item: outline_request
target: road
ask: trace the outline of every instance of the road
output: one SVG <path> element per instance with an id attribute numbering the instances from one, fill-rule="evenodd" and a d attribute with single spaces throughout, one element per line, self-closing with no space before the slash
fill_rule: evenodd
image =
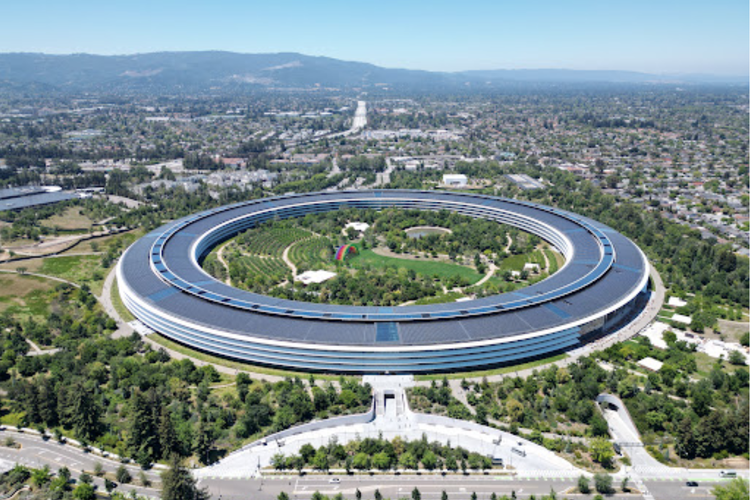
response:
<path id="1" fill-rule="evenodd" d="M 376 173 L 376 181 L 373 187 L 381 187 L 386 185 L 390 183 L 390 179 L 391 173 L 395 170 L 395 166 L 392 161 L 390 157 L 386 157 L 386 170 L 383 172 Z"/>
<path id="2" fill-rule="evenodd" d="M 342 172 L 339 166 L 337 157 L 335 154 L 332 158 L 332 167 L 331 171 L 327 174 L 327 178 L 330 178 Z"/>
<path id="3" fill-rule="evenodd" d="M 350 132 L 358 131 L 362 129 L 366 126 L 367 122 L 366 111 L 367 113 L 366 105 L 366 101 L 358 101 L 358 105 L 354 116 L 352 126 Z"/>
<path id="4" fill-rule="evenodd" d="M 321 475 L 299 476 L 295 473 L 254 479 L 200 479 L 199 486 L 208 488 L 214 499 L 228 500 L 239 499 L 275 500 L 281 491 L 288 492 L 293 499 L 308 500 L 316 490 L 329 496 L 341 492 L 345 498 L 352 499 L 357 488 L 363 493 L 363 498 L 369 498 L 378 488 L 385 498 L 409 497 L 413 488 L 417 487 L 425 499 L 439 498 L 442 491 L 446 491 L 452 500 L 468 500 L 472 492 L 476 492 L 479 500 L 487 500 L 492 492 L 510 495 L 514 490 L 519 498 L 549 494 L 552 489 L 563 497 L 562 493 L 575 486 L 576 478 L 543 478 L 528 472 L 515 477 L 477 473 L 468 475 L 400 475 L 354 476 L 339 475 L 340 483 L 330 483 L 331 476 Z M 20 449 L 0 447 L 0 458 L 36 468 L 48 465 L 53 472 L 64 466 L 68 467 L 75 478 L 83 471 L 92 471 L 96 462 L 100 462 L 107 473 L 114 473 L 121 464 L 51 440 L 45 441 L 34 435 L 0 431 L 0 439 L 11 437 L 21 445 Z M 710 490 L 718 484 L 725 484 L 727 480 L 719 478 L 717 471 L 683 471 L 669 476 L 650 475 L 643 481 L 655 500 L 713 499 Z M 152 487 L 145 488 L 128 484 L 117 488 L 127 493 L 134 488 L 139 495 L 158 497 L 158 491 Z M 147 475 L 154 485 L 158 484 L 158 474 L 154 471 L 146 471 Z M 140 470 L 136 465 L 125 465 L 135 479 Z M 686 480 L 696 480 L 700 485 L 694 488 L 686 486 Z M 613 495 L 611 499 L 642 498 L 638 496 Z M 103 490 L 103 481 L 96 477 L 95 481 Z M 619 478 L 615 478 L 614 484 L 619 487 Z"/>
<path id="5" fill-rule="evenodd" d="M 563 494 L 576 486 L 576 479 L 543 479 L 531 477 L 513 478 L 479 474 L 451 476 L 429 475 L 336 476 L 342 481 L 337 484 L 329 482 L 332 476 L 301 476 L 293 475 L 255 479 L 228 479 L 216 480 L 202 479 L 199 486 L 207 487 L 215 497 L 224 500 L 245 500 L 250 497 L 256 500 L 275 500 L 280 492 L 285 492 L 294 500 L 309 500 L 315 491 L 331 496 L 341 493 L 347 499 L 354 499 L 357 488 L 365 499 L 371 498 L 377 488 L 384 498 L 410 498 L 412 489 L 418 488 L 423 499 L 439 499 L 444 490 L 451 500 L 469 500 L 472 493 L 476 492 L 478 500 L 488 500 L 492 493 L 510 496 L 514 491 L 518 498 L 547 495 L 553 490 L 558 494 L 558 498 L 592 498 L 593 495 L 586 496 Z M 697 488 L 686 487 L 684 480 L 659 480 L 647 481 L 647 486 L 656 500 L 714 499 L 710 492 L 712 488 L 723 481 L 718 479 L 711 482 L 701 482 Z M 631 495 L 616 494 L 607 496 L 608 499 L 629 499 L 642 498 L 642 495 Z M 615 481 L 613 485 L 619 487 L 619 482 Z M 631 481 L 628 486 L 635 488 Z"/>
<path id="6" fill-rule="evenodd" d="M 45 440 L 37 435 L 0 430 L 0 438 L 4 442 L 11 437 L 21 448 L 12 448 L 0 445 L 0 458 L 34 468 L 40 468 L 47 464 L 51 471 L 56 471 L 65 466 L 71 471 L 72 477 L 77 478 L 84 470 L 93 475 L 96 462 L 101 463 L 104 471 L 113 475 L 121 465 L 125 465 L 133 478 L 137 479 L 141 470 L 138 466 L 122 463 L 84 451 L 71 445 L 62 444 L 53 439 Z M 131 484 L 119 485 L 116 491 L 127 493 L 134 489 L 138 494 L 151 497 L 158 497 L 158 490 L 153 487 L 147 488 Z M 153 484 L 158 485 L 160 481 L 159 471 L 143 471 Z M 104 491 L 104 483 L 102 478 L 95 478 L 95 483 Z"/>

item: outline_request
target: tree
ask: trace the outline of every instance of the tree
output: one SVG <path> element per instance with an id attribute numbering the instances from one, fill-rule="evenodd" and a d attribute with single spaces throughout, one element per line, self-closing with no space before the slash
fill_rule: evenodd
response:
<path id="1" fill-rule="evenodd" d="M 675 448 L 677 453 L 681 458 L 692 459 L 696 457 L 697 446 L 693 429 L 693 423 L 689 416 L 685 416 L 675 430 L 675 440 L 676 438 Z"/>
<path id="2" fill-rule="evenodd" d="M 629 490 L 628 483 L 630 478 L 628 477 L 630 476 L 626 476 L 622 479 L 621 484 L 621 490 L 624 492 L 628 492 Z"/>
<path id="3" fill-rule="evenodd" d="M 287 461 L 283 453 L 277 453 L 272 456 L 271 460 L 271 464 L 274 468 L 274 469 L 279 471 L 285 469 L 287 465 Z"/>
<path id="4" fill-rule="evenodd" d="M 138 476 L 139 480 L 142 486 L 146 487 L 150 487 L 151 485 L 151 481 L 143 470 L 140 470 Z"/>
<path id="5" fill-rule="evenodd" d="M 729 359 L 728 360 L 731 364 L 736 365 L 741 365 L 739 366 L 745 365 L 745 357 L 741 352 L 736 350 L 732 350 L 729 355 Z"/>
<path id="6" fill-rule="evenodd" d="M 613 483 L 612 476 L 606 474 L 598 473 L 594 475 L 594 482 L 596 491 L 603 494 L 608 494 L 613 492 L 612 481 Z"/>
<path id="7" fill-rule="evenodd" d="M 598 437 L 609 437 L 609 431 L 607 422 L 599 414 L 595 414 L 592 418 L 590 423 L 592 435 Z"/>
<path id="8" fill-rule="evenodd" d="M 94 488 L 91 484 L 85 483 L 81 483 L 74 489 L 73 494 L 73 498 L 77 500 L 95 500 L 96 496 Z"/>
<path id="9" fill-rule="evenodd" d="M 749 485 L 748 480 L 741 478 L 736 478 L 725 486 L 717 486 L 712 490 L 712 494 L 716 497 L 716 500 L 747 500 L 750 496 Z"/>
<path id="10" fill-rule="evenodd" d="M 155 459 L 161 456 L 159 441 L 159 436 L 155 419 L 154 410 L 151 399 L 139 390 L 136 390 L 132 396 L 130 404 L 131 408 L 130 417 L 130 423 L 127 444 L 128 448 L 133 456 L 137 457 L 138 463 L 142 466 L 146 467 L 152 463 Z"/>
<path id="11" fill-rule="evenodd" d="M 277 500 L 289 500 L 289 497 L 287 493 L 286 492 L 282 492 L 277 496 Z"/>
<path id="12" fill-rule="evenodd" d="M 47 464 L 43 468 L 39 469 L 33 470 L 31 474 L 31 481 L 37 488 L 42 486 L 50 481 L 51 477 L 49 467 Z"/>
<path id="13" fill-rule="evenodd" d="M 169 469 L 162 473 L 162 491 L 161 496 L 162 500 L 209 500 L 210 496 L 205 489 L 198 489 L 195 480 L 187 469 L 181 464 L 177 455 L 173 455 L 170 460 L 170 465 Z"/>
<path id="14" fill-rule="evenodd" d="M 417 469 L 417 461 L 413 454 L 407 451 L 401 455 L 399 462 L 402 467 L 406 469 Z"/>
<path id="15" fill-rule="evenodd" d="M 312 463 L 313 468 L 322 471 L 329 471 L 329 463 L 327 451 L 322 447 L 318 450 L 313 458 Z"/>
<path id="16" fill-rule="evenodd" d="M 179 441 L 172 421 L 171 414 L 167 406 L 162 406 L 159 418 L 158 431 L 159 444 L 162 458 L 169 458 L 173 453 L 177 453 L 180 449 Z"/>
<path id="17" fill-rule="evenodd" d="M 520 402 L 513 398 L 509 398 L 506 403 L 506 410 L 508 414 L 513 422 L 519 422 L 523 418 L 524 412 L 524 407 Z"/>
<path id="18" fill-rule="evenodd" d="M 380 489 L 376 489 L 374 493 L 374 500 L 382 500 L 382 495 L 379 490 Z"/>
<path id="19" fill-rule="evenodd" d="M 605 467 L 609 467 L 614 456 L 614 451 L 611 443 L 603 438 L 593 438 L 590 443 L 589 447 L 593 460 L 601 464 Z"/>
<path id="20" fill-rule="evenodd" d="M 312 459 L 316 452 L 315 448 L 308 443 L 306 443 L 300 448 L 299 452 L 305 463 L 309 463 Z"/>
<path id="21" fill-rule="evenodd" d="M 458 470 L 459 466 L 454 455 L 451 453 L 446 459 L 445 465 L 446 469 L 452 472 L 454 472 Z"/>
<path id="22" fill-rule="evenodd" d="M 427 450 L 424 454 L 421 461 L 425 469 L 430 470 L 434 470 L 437 465 L 437 457 L 432 450 Z"/>
<path id="23" fill-rule="evenodd" d="M 372 465 L 376 468 L 380 470 L 388 470 L 391 466 L 391 460 L 389 456 L 384 452 L 379 452 L 374 455 L 372 459 Z"/>
<path id="24" fill-rule="evenodd" d="M 441 500 L 449 500 L 449 498 L 447 493 L 444 489 L 441 493 Z"/>
<path id="25" fill-rule="evenodd" d="M 577 485 L 579 492 L 583 494 L 587 494 L 590 493 L 590 484 L 589 480 L 586 476 L 582 475 L 581 474 L 578 479 Z"/>
<path id="26" fill-rule="evenodd" d="M 416 487 L 412 490 L 411 495 L 411 499 L 414 500 L 421 500 L 421 494 L 418 488 Z"/>
<path id="27" fill-rule="evenodd" d="M 110 493 L 117 487 L 116 483 L 110 480 L 105 478 L 104 483 L 105 481 L 105 489 L 106 489 L 108 493 Z"/>
<path id="28" fill-rule="evenodd" d="M 206 416 L 202 414 L 199 420 L 198 427 L 195 437 L 194 449 L 202 463 L 207 464 L 209 463 L 209 454 L 213 446 L 214 441 L 213 430 L 206 420 Z"/>
<path id="29" fill-rule="evenodd" d="M 352 463 L 354 468 L 360 470 L 365 470 L 370 468 L 370 457 L 366 453 L 360 452 L 353 457 L 353 461 Z"/>
<path id="30" fill-rule="evenodd" d="M 82 382 L 78 382 L 69 392 L 71 399 L 68 411 L 70 417 L 69 420 L 75 432 L 76 436 L 87 441 L 92 441 L 98 436 L 101 429 L 100 416 L 102 413 L 96 401 L 91 393 Z"/>
<path id="31" fill-rule="evenodd" d="M 297 471 L 299 476 L 301 474 L 306 462 L 300 455 L 291 455 L 288 460 L 288 467 L 293 469 Z"/>
<path id="32" fill-rule="evenodd" d="M 705 416 L 710 412 L 710 408 L 713 401 L 712 391 L 709 380 L 703 379 L 694 385 L 691 392 L 692 408 L 698 416 Z"/>
<path id="33" fill-rule="evenodd" d="M 131 482 L 132 476 L 124 465 L 120 465 L 116 472 L 116 477 L 117 481 L 124 484 Z"/>

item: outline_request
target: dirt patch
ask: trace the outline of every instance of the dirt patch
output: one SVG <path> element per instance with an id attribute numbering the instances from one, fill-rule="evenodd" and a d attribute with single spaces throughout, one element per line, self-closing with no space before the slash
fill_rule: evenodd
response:
<path id="1" fill-rule="evenodd" d="M 738 342 L 743 333 L 747 333 L 750 329 L 750 323 L 745 322 L 727 321 L 729 320 L 718 319 L 718 331 L 724 336 L 724 340 L 730 342 Z M 704 336 L 707 338 L 719 338 L 718 334 L 712 332 Z"/>
<path id="2" fill-rule="evenodd" d="M 63 230 L 87 230 L 93 225 L 93 221 L 88 217 L 82 213 L 81 207 L 69 207 L 61 215 L 55 215 L 44 220 L 40 224 L 46 227 L 52 228 L 56 227 Z"/>

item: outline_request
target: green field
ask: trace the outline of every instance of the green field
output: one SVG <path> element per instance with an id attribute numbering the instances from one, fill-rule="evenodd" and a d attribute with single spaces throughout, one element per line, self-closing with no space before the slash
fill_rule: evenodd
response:
<path id="1" fill-rule="evenodd" d="M 534 262 L 534 259 L 528 254 L 520 254 L 518 255 L 513 255 L 502 260 L 502 261 L 499 267 L 499 273 L 506 270 L 511 271 L 523 271 L 524 265 L 530 262 Z"/>
<path id="2" fill-rule="evenodd" d="M 111 292 L 111 301 L 113 306 L 115 310 L 122 320 L 126 322 L 130 322 L 136 319 L 123 303 L 119 293 L 119 287 L 116 278 L 113 282 L 110 292 Z"/>
<path id="3" fill-rule="evenodd" d="M 333 249 L 333 244 L 328 238 L 320 237 L 313 237 L 297 242 L 291 249 L 289 253 L 289 259 L 298 267 L 303 267 L 306 269 L 312 269 L 329 266 L 333 263 L 334 258 Z"/>
<path id="4" fill-rule="evenodd" d="M 82 214 L 82 207 L 69 207 L 61 214 L 52 216 L 45 220 L 41 221 L 41 225 L 50 228 L 57 228 L 66 231 L 84 230 L 87 231 L 95 223 L 87 216 Z"/>
<path id="5" fill-rule="evenodd" d="M 262 227 L 250 231 L 238 237 L 235 241 L 244 251 L 252 255 L 265 256 L 281 257 L 285 248 L 295 242 L 306 239 L 313 235 L 308 231 L 300 228 L 270 228 Z"/>
<path id="6" fill-rule="evenodd" d="M 375 253 L 371 250 L 363 250 L 358 255 L 351 257 L 348 261 L 351 266 L 355 268 L 360 268 L 366 265 L 374 269 L 382 269 L 390 266 L 391 267 L 414 270 L 415 272 L 424 276 L 437 276 L 442 279 L 452 277 L 458 275 L 467 280 L 471 284 L 475 283 L 483 277 L 475 270 L 461 265 L 436 262 L 402 259 L 382 256 Z"/>
<path id="7" fill-rule="evenodd" d="M 49 314 L 49 291 L 53 289 L 57 283 L 48 279 L 32 276 L 1 273 L 0 278 L 0 312 L 6 312 L 15 316 L 24 317 L 34 317 L 43 318 Z"/>
<path id="8" fill-rule="evenodd" d="M 442 294 L 432 297 L 427 297 L 417 300 L 414 305 L 425 305 L 447 303 L 455 302 L 456 300 L 466 296 L 462 293 L 456 292 L 450 292 L 446 294 Z"/>

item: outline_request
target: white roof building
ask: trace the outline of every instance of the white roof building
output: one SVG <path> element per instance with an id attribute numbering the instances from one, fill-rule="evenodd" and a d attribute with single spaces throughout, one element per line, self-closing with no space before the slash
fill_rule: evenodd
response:
<path id="1" fill-rule="evenodd" d="M 678 314 L 674 314 L 671 319 L 674 321 L 689 325 L 692 322 L 692 318 L 688 316 Z"/>
<path id="2" fill-rule="evenodd" d="M 450 186 L 465 186 L 468 181 L 466 175 L 460 174 L 443 174 L 443 184 Z"/>
<path id="3" fill-rule="evenodd" d="M 321 283 L 326 281 L 336 276 L 336 273 L 323 270 L 316 270 L 314 271 L 310 270 L 300 274 L 295 277 L 295 281 L 299 281 L 306 285 L 314 283 Z"/>
<path id="4" fill-rule="evenodd" d="M 637 364 L 642 367 L 648 370 L 655 372 L 659 371 L 663 365 L 663 363 L 651 357 L 647 357 L 638 361 Z"/>
<path id="5" fill-rule="evenodd" d="M 345 230 L 351 227 L 355 229 L 356 231 L 360 232 L 364 232 L 371 226 L 367 223 L 359 222 L 350 222 L 345 225 Z"/>
<path id="6" fill-rule="evenodd" d="M 540 268 L 539 264 L 535 263 L 525 263 L 523 269 L 530 272 L 539 272 Z"/>
<path id="7" fill-rule="evenodd" d="M 671 296 L 670 296 L 668 300 L 668 304 L 669 306 L 678 308 L 683 307 L 687 305 L 687 302 L 677 297 Z"/>

